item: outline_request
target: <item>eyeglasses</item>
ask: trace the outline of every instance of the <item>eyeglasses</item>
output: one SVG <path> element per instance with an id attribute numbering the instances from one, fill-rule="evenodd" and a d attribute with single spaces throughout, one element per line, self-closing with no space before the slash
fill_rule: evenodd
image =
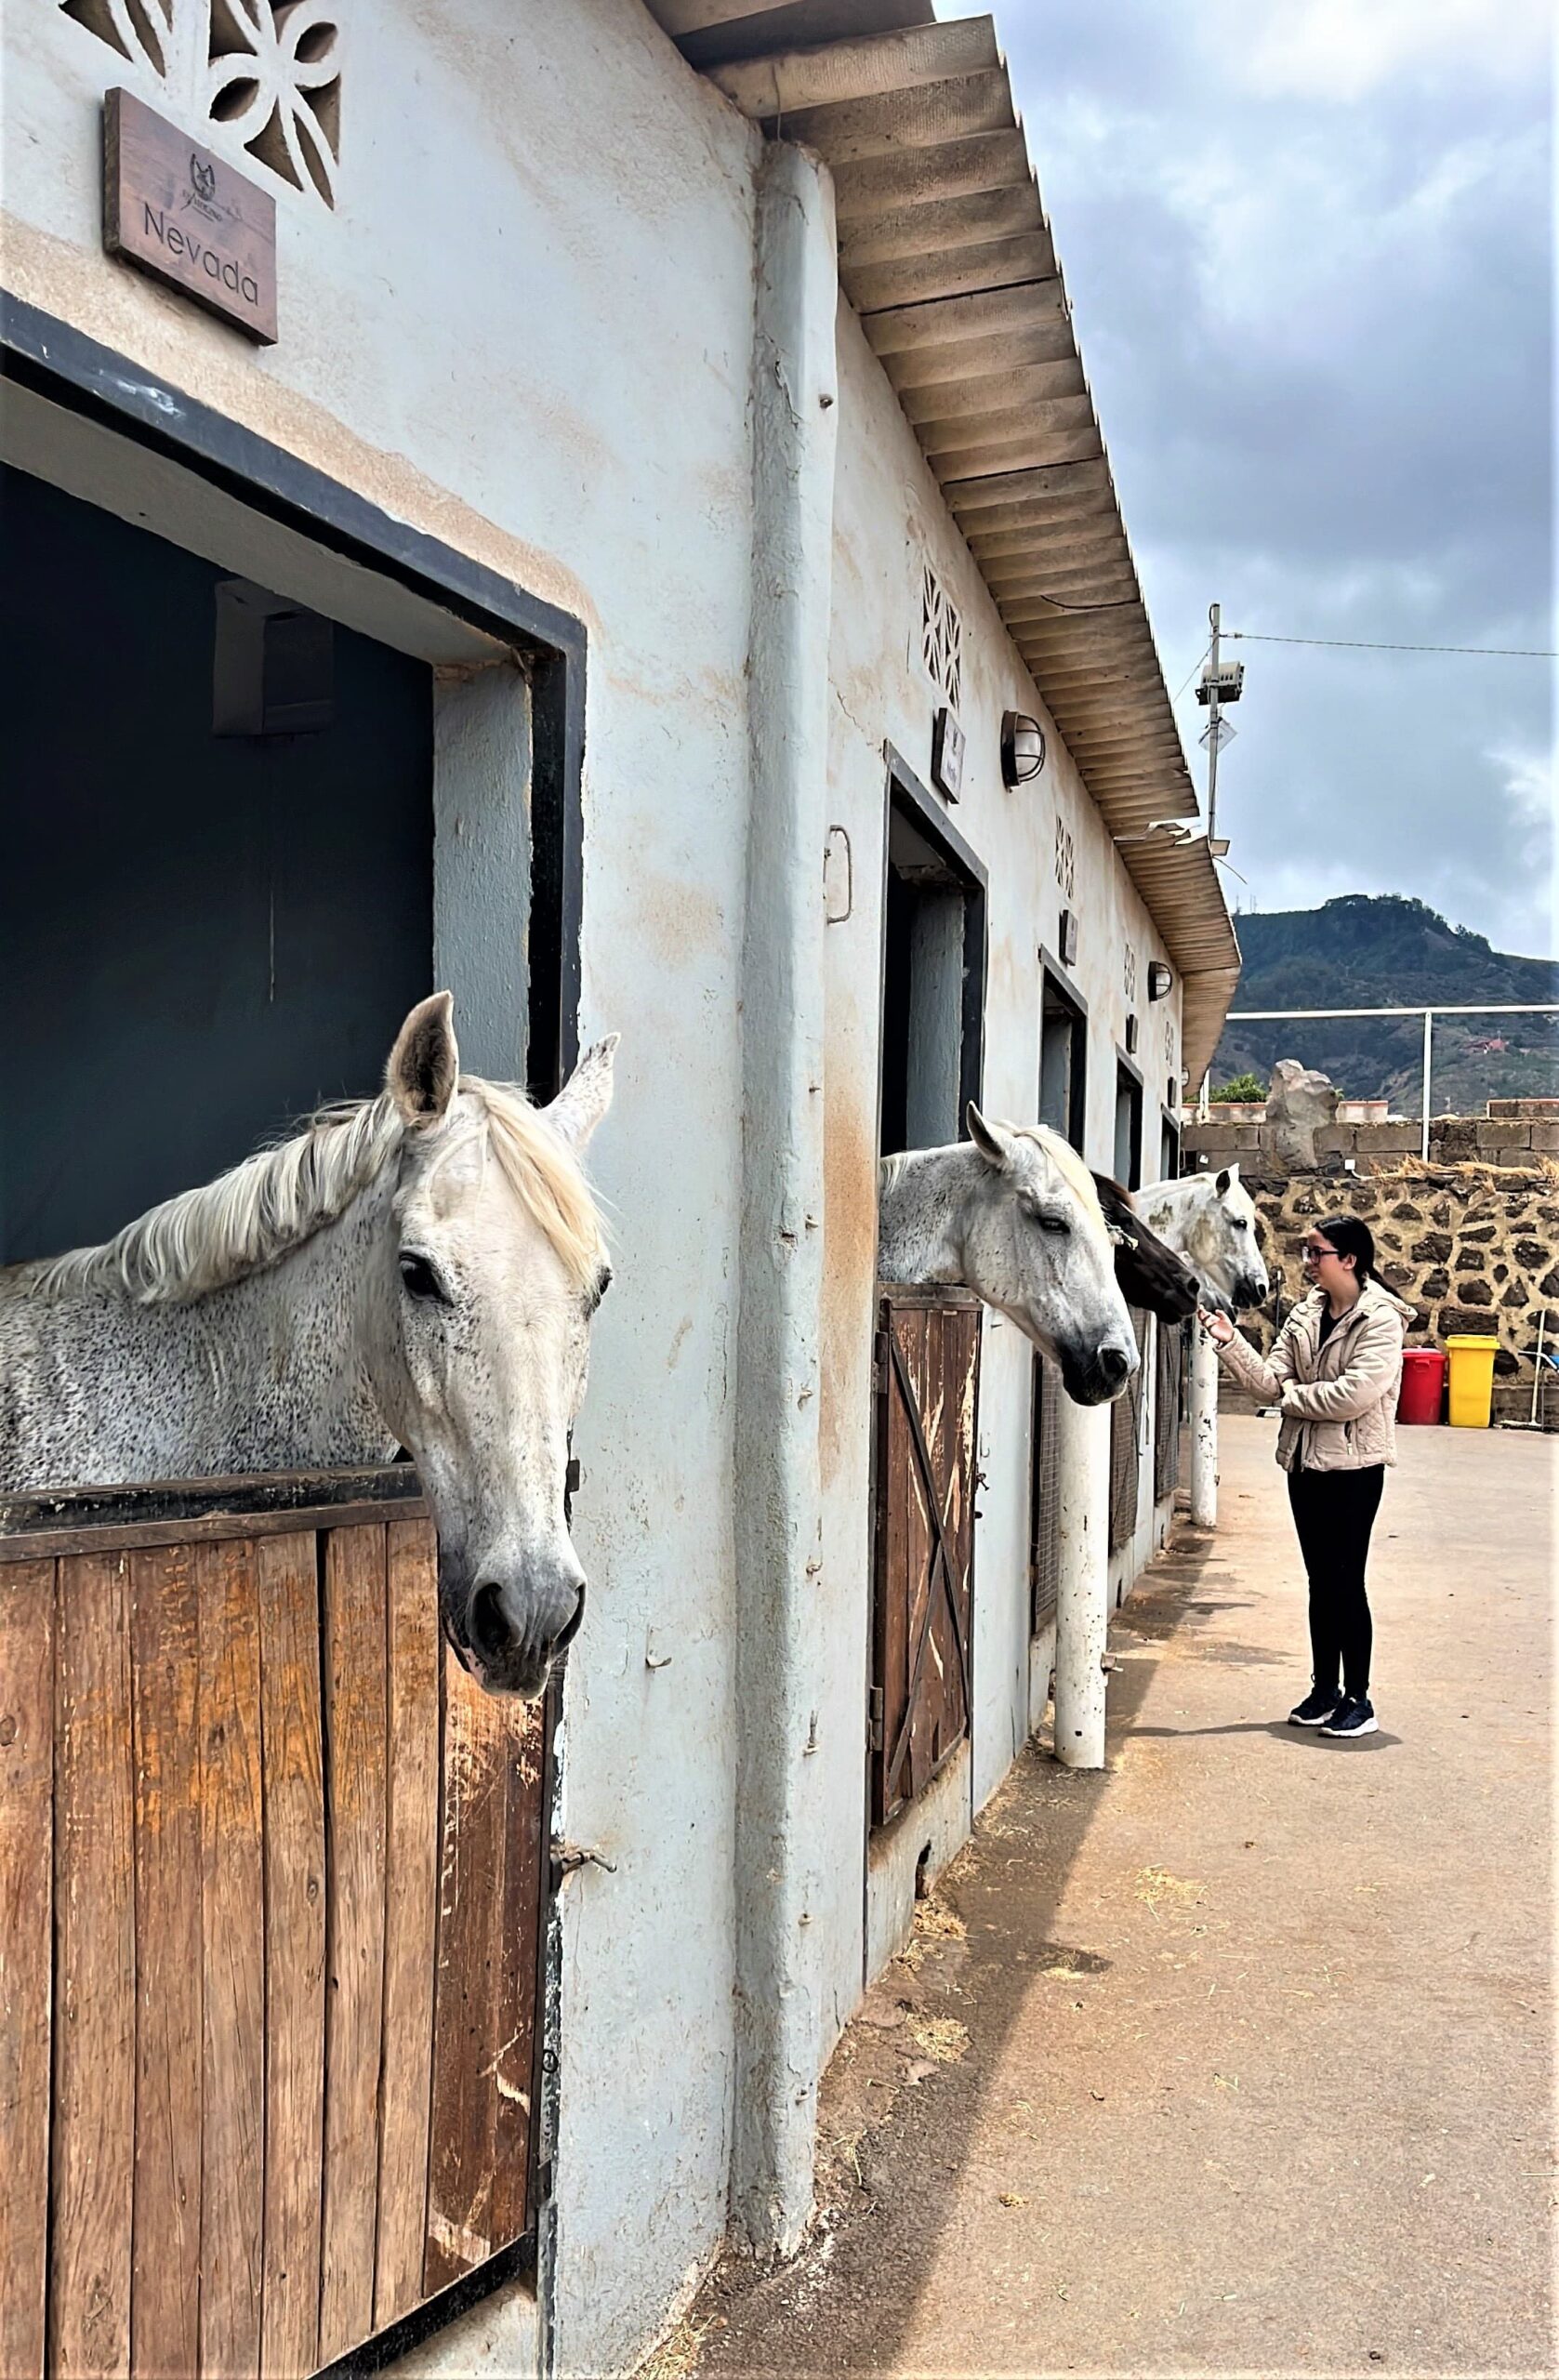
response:
<path id="1" fill-rule="evenodd" d="M 1304 1263 L 1317 1263 L 1326 1256 L 1338 1256 L 1341 1252 L 1328 1244 L 1319 1244 L 1306 1243 L 1301 1251 Z"/>

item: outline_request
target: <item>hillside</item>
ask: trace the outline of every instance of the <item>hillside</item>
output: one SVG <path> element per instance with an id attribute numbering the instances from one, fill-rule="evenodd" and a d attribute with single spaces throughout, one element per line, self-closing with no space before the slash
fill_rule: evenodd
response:
<path id="1" fill-rule="evenodd" d="M 1241 914 L 1235 921 L 1245 962 L 1235 1009 L 1559 1000 L 1559 962 L 1500 953 L 1482 936 L 1453 924 L 1416 899 L 1347 894 L 1309 911 Z M 1276 1059 L 1290 1055 L 1322 1069 L 1351 1097 L 1386 1097 L 1406 1115 L 1419 1113 L 1421 1065 L 1421 1023 L 1363 1019 L 1229 1025 L 1212 1066 L 1214 1086 L 1249 1068 L 1265 1079 Z M 1478 1112 L 1490 1096 L 1559 1095 L 1559 1018 L 1477 1016 L 1435 1021 L 1433 1112 Z"/>

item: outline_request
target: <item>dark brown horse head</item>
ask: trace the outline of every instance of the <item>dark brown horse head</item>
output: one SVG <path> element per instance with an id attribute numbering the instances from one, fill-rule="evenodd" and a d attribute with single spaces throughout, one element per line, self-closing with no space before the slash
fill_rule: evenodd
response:
<path id="1" fill-rule="evenodd" d="M 1200 1292 L 1196 1275 L 1141 1220 L 1125 1187 L 1111 1178 L 1095 1172 L 1093 1178 L 1105 1221 L 1112 1236 L 1116 1281 L 1130 1305 L 1147 1310 L 1167 1325 L 1179 1325 L 1196 1311 Z"/>

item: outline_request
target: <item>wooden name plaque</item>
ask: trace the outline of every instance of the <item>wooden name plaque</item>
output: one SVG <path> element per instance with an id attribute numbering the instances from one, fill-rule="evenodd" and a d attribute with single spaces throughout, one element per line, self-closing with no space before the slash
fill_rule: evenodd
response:
<path id="1" fill-rule="evenodd" d="M 268 193 L 122 87 L 108 92 L 104 105 L 104 240 L 107 250 L 186 294 L 263 345 L 276 342 L 277 334 L 275 204 Z"/>

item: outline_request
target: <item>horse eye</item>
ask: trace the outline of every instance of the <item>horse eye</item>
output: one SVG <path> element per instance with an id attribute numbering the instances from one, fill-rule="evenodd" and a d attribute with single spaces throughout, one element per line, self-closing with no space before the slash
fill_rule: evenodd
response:
<path id="1" fill-rule="evenodd" d="M 1035 1218 L 1043 1231 L 1055 1235 L 1065 1235 L 1071 1227 L 1066 1219 L 1056 1211 L 1036 1210 Z"/>
<path id="2" fill-rule="evenodd" d="M 451 1302 L 429 1260 L 423 1255 L 408 1252 L 400 1256 L 399 1268 L 403 1283 L 409 1295 L 418 1301 L 447 1304 Z"/>
<path id="3" fill-rule="evenodd" d="M 612 1269 L 609 1265 L 603 1267 L 587 1299 L 586 1311 L 587 1316 L 592 1316 L 600 1304 L 613 1280 Z"/>

